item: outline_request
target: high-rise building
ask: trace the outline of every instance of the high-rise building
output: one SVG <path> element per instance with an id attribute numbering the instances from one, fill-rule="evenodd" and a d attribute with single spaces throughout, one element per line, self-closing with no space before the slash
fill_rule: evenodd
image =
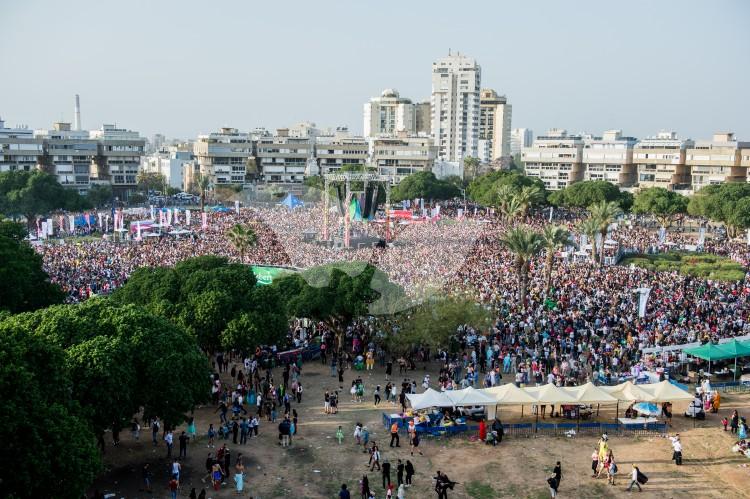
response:
<path id="1" fill-rule="evenodd" d="M 604 180 L 621 187 L 630 187 L 634 185 L 636 178 L 635 167 L 633 163 L 633 149 L 637 141 L 635 137 L 623 137 L 621 130 L 609 130 L 604 132 L 602 137 L 595 137 L 584 139 L 583 155 L 582 159 L 584 175 L 583 180 Z"/>
<path id="2" fill-rule="evenodd" d="M 482 89 L 480 99 L 479 141 L 478 148 L 478 157 L 482 163 L 498 163 L 502 166 L 509 165 L 511 156 L 510 147 L 511 122 L 512 108 L 505 96 L 500 96 L 493 89 Z"/>
<path id="3" fill-rule="evenodd" d="M 458 54 L 453 55 L 449 53 L 448 57 L 442 58 L 433 63 L 432 71 L 431 118 L 431 132 L 438 149 L 439 158 L 443 161 L 462 163 L 466 156 L 478 157 L 480 106 L 481 68 L 474 59 Z"/>
<path id="4" fill-rule="evenodd" d="M 364 119 L 363 128 L 365 137 L 372 137 L 393 135 L 402 131 L 415 134 L 416 126 L 416 107 L 410 99 L 401 97 L 395 89 L 385 89 L 379 97 L 374 97 L 364 104 Z"/>
<path id="5" fill-rule="evenodd" d="M 672 190 L 686 192 L 690 190 L 690 174 L 689 167 L 685 165 L 686 155 L 686 150 L 694 145 L 692 140 L 678 139 L 676 133 L 672 131 L 661 131 L 656 136 L 640 140 L 634 147 L 633 156 L 637 177 L 636 183 L 639 188 L 656 187 L 662 187 Z"/>
<path id="6" fill-rule="evenodd" d="M 411 174 L 423 171 L 431 171 L 438 152 L 431 138 L 426 136 L 409 136 L 403 133 L 395 137 L 380 137 L 371 139 L 371 165 L 377 169 L 378 174 L 391 177 L 393 183 L 398 183 L 405 177 Z"/>
<path id="7" fill-rule="evenodd" d="M 584 142 L 581 136 L 569 136 L 565 129 L 553 129 L 548 131 L 547 135 L 537 137 L 531 146 L 522 150 L 522 158 L 525 165 L 526 174 L 531 177 L 539 178 L 548 190 L 555 190 L 562 189 L 575 182 L 582 180 L 583 176 L 582 166 L 582 154 Z"/>
<path id="8" fill-rule="evenodd" d="M 510 145 L 511 155 L 514 156 L 521 153 L 523 148 L 529 147 L 532 145 L 534 138 L 532 130 L 527 128 L 517 128 L 511 130 L 510 137 Z"/>
<path id="9" fill-rule="evenodd" d="M 735 138 L 733 133 L 721 132 L 713 135 L 713 139 L 709 141 L 705 140 L 696 141 L 693 147 L 687 149 L 685 162 L 690 171 L 692 190 L 695 192 L 708 185 L 730 182 L 747 182 L 747 168 L 742 167 L 742 150 L 750 147 L 750 142 L 738 142 Z"/>
<path id="10" fill-rule="evenodd" d="M 193 153 L 200 166 L 200 174 L 209 177 L 211 184 L 216 185 L 228 184 L 243 185 L 245 181 L 247 164 L 253 154 L 253 143 L 248 133 L 240 132 L 234 128 L 225 127 L 216 132 L 199 136 L 193 147 Z"/>

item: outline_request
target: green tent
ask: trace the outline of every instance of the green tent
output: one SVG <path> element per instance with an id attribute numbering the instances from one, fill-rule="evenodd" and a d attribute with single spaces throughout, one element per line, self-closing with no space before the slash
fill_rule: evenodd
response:
<path id="1" fill-rule="evenodd" d="M 719 347 L 727 352 L 727 353 L 732 355 L 735 361 L 734 369 L 733 373 L 735 381 L 736 380 L 737 372 L 737 357 L 743 357 L 750 356 L 750 341 L 746 341 L 742 342 L 733 339 L 729 342 L 725 343 L 719 345 Z"/>
<path id="2" fill-rule="evenodd" d="M 740 342 L 735 339 L 725 344 L 715 344 L 711 343 L 683 350 L 687 354 L 709 361 L 709 371 L 710 373 L 712 361 L 728 359 L 735 359 L 735 368 L 734 375 L 736 379 L 736 359 L 739 357 L 750 356 L 750 341 Z"/>

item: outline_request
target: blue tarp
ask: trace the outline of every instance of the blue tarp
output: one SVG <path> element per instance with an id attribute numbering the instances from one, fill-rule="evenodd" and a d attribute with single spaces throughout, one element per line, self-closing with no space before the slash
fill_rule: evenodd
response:
<path id="1" fill-rule="evenodd" d="M 232 211 L 231 209 L 225 206 L 216 205 L 218 206 L 214 206 L 210 209 L 215 212 L 228 212 Z"/>
<path id="2" fill-rule="evenodd" d="M 295 208 L 304 206 L 304 202 L 297 197 L 290 193 L 289 193 L 284 200 L 278 204 L 286 206 L 289 208 Z"/>
<path id="3" fill-rule="evenodd" d="M 80 216 L 75 216 L 74 221 L 75 227 L 83 227 L 87 226 L 86 220 L 84 215 L 78 215 Z M 97 216 L 91 213 L 90 218 L 90 223 L 92 227 L 96 224 L 97 220 Z"/>

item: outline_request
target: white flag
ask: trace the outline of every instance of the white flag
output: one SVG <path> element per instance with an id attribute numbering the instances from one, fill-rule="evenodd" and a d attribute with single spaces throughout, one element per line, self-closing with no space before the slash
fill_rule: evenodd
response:
<path id="1" fill-rule="evenodd" d="M 53 236 L 53 222 L 51 218 L 47 219 L 47 234 L 51 236 L 52 234 Z"/>
<path id="2" fill-rule="evenodd" d="M 150 214 L 151 220 L 155 220 L 155 209 L 154 205 L 150 205 Z"/>
<path id="3" fill-rule="evenodd" d="M 639 293 L 639 300 L 638 309 L 639 317 L 642 318 L 645 316 L 647 303 L 650 294 L 651 288 L 639 288 L 635 290 Z"/>
<path id="4" fill-rule="evenodd" d="M 69 217 L 70 227 L 70 232 L 73 233 L 75 229 L 75 217 L 74 215 L 70 215 Z"/>
<path id="5" fill-rule="evenodd" d="M 239 215 L 240 213 L 240 204 L 239 200 L 235 200 L 234 205 L 235 203 L 235 209 L 237 214 Z"/>
<path id="6" fill-rule="evenodd" d="M 189 227 L 191 220 L 191 213 L 189 209 L 186 209 L 185 216 L 186 222 L 185 222 Z"/>

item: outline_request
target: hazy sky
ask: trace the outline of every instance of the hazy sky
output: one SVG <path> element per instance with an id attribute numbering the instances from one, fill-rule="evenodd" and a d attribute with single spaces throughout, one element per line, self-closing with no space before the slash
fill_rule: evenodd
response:
<path id="1" fill-rule="evenodd" d="M 10 124 L 27 124 L 33 128 L 45 127 L 58 120 L 72 121 L 74 94 L 81 94 L 83 126 L 90 129 L 111 121 L 149 136 L 158 131 L 182 139 L 226 125 L 246 130 L 260 125 L 272 129 L 306 120 L 323 127 L 344 125 L 361 134 L 363 103 L 389 86 L 416 100 L 429 99 L 432 61 L 453 49 L 476 58 L 482 67 L 484 85 L 507 95 L 513 106 L 513 127 L 528 127 L 539 133 L 552 127 L 594 132 L 620 127 L 626 134 L 644 137 L 662 129 L 674 129 L 682 136 L 705 139 L 715 130 L 735 131 L 739 138 L 750 141 L 750 1 L 637 0 L 625 1 L 503 1 L 467 2 L 430 0 L 266 1 L 124 0 L 120 1 L 0 0 L 0 115 Z"/>

